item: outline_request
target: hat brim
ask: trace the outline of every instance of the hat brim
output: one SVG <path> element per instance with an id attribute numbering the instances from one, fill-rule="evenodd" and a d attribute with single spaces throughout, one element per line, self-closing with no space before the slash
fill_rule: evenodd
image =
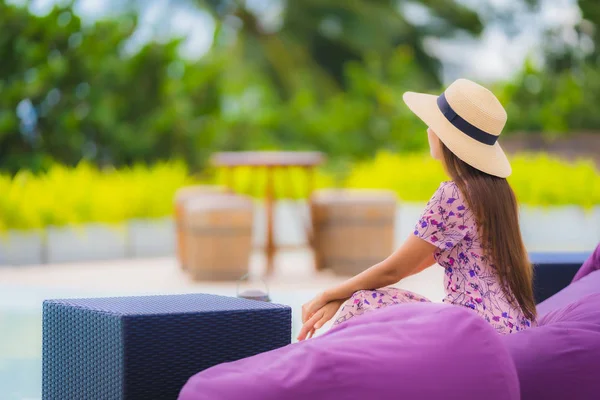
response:
<path id="1" fill-rule="evenodd" d="M 442 142 L 461 160 L 475 168 L 488 174 L 503 178 L 510 176 L 512 169 L 506 155 L 498 142 L 491 146 L 480 142 L 468 136 L 451 124 L 442 113 L 438 107 L 437 102 L 437 96 L 428 94 L 410 92 L 406 92 L 403 96 L 404 101 L 411 111 L 433 130 Z"/>

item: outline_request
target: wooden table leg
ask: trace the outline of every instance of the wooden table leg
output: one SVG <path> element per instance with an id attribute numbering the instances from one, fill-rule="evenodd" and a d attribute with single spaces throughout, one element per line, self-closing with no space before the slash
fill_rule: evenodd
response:
<path id="1" fill-rule="evenodd" d="M 314 223 L 313 214 L 312 197 L 312 193 L 314 189 L 314 168 L 310 167 L 307 170 L 307 201 L 309 208 L 310 217 L 308 233 L 308 242 L 310 246 L 314 248 Z"/>
<path id="2" fill-rule="evenodd" d="M 275 255 L 274 230 L 274 171 L 272 167 L 267 167 L 266 191 L 265 194 L 265 208 L 267 224 L 267 234 L 265 247 L 266 263 L 266 271 L 267 275 L 272 275 L 274 271 L 274 259 Z"/>
<path id="3" fill-rule="evenodd" d="M 226 182 L 225 184 L 227 188 L 228 186 L 228 191 L 231 193 L 235 193 L 235 167 L 230 167 L 226 168 Z"/>
<path id="4" fill-rule="evenodd" d="M 314 189 L 314 167 L 307 167 L 307 201 L 309 209 L 309 227 L 307 230 L 307 238 L 309 246 L 313 252 L 314 265 L 316 270 L 322 270 L 322 264 L 320 261 L 320 256 L 317 245 L 315 237 L 315 217 L 314 212 L 315 212 L 312 199 L 312 193 Z"/>

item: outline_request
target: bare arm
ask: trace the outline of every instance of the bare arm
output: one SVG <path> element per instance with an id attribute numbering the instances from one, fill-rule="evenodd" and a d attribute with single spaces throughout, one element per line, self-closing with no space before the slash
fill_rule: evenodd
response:
<path id="1" fill-rule="evenodd" d="M 394 284 L 407 277 L 423 270 L 435 263 L 433 255 L 437 247 L 415 236 L 411 235 L 395 252 L 383 261 L 334 288 L 327 291 L 323 295 L 325 301 L 344 300 L 350 297 L 355 292 L 361 290 L 376 289 Z"/>
<path id="2" fill-rule="evenodd" d="M 434 253 L 431 253 L 424 261 L 422 264 L 417 267 L 415 271 L 411 274 L 409 275 L 413 275 L 423 271 L 424 270 L 432 266 L 437 262 L 434 258 Z"/>

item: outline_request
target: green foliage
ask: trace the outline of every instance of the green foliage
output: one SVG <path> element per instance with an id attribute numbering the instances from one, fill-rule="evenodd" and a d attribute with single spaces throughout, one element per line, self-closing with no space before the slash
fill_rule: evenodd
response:
<path id="1" fill-rule="evenodd" d="M 593 0 L 577 0 L 582 17 L 576 24 L 573 31 L 569 31 L 561 24 L 549 27 L 540 46 L 543 53 L 543 64 L 536 67 L 528 60 L 522 71 L 510 82 L 499 86 L 509 117 L 507 131 L 524 131 L 543 132 L 550 136 L 567 135 L 571 132 L 600 131 L 600 113 L 598 108 L 600 104 L 600 2 Z"/>
<path id="2" fill-rule="evenodd" d="M 426 80 L 412 61 L 414 56 L 409 47 L 398 47 L 392 54 L 385 56 L 375 53 L 369 54 L 364 63 L 348 63 L 346 70 L 347 89 L 324 96 L 319 95 L 318 82 L 311 81 L 308 75 L 304 76 L 304 85 L 291 96 L 288 101 L 282 101 L 277 88 L 262 70 L 251 65 L 218 61 L 220 66 L 219 74 L 215 74 L 212 82 L 221 99 L 220 107 L 202 120 L 202 136 L 212 138 L 203 148 L 207 152 L 217 150 L 271 150 L 276 149 L 303 150 L 319 150 L 335 158 L 357 159 L 369 157 L 382 147 L 391 151 L 412 151 L 422 149 L 426 144 L 426 137 L 413 132 L 425 130 L 424 126 L 407 108 L 400 98 L 406 87 L 424 87 Z"/>
<path id="3" fill-rule="evenodd" d="M 338 1 L 287 1 L 281 27 L 271 32 L 264 29 L 256 14 L 239 3 L 224 8 L 225 1 L 196 2 L 218 18 L 214 49 L 200 60 L 188 61 L 178 55 L 180 40 L 151 42 L 137 52 L 127 46 L 138 26 L 136 14 L 118 13 L 89 25 L 81 21 L 70 4 L 57 5 L 45 16 L 34 15 L 26 8 L 0 0 L 0 53 L 3 61 L 0 70 L 0 169 L 14 174 L 21 170 L 46 171 L 54 162 L 72 167 L 85 160 L 93 165 L 118 167 L 181 158 L 194 170 L 200 170 L 211 153 L 218 150 L 268 149 L 319 149 L 338 159 L 367 158 L 380 148 L 396 151 L 421 149 L 425 144 L 422 135 L 412 135 L 414 128 L 423 129 L 403 105 L 400 95 L 407 87 L 416 90 L 438 87 L 438 61 L 423 50 L 422 39 L 426 36 L 447 36 L 458 30 L 477 34 L 483 28 L 475 12 L 451 2 L 422 1 L 423 6 L 440 19 L 426 26 L 411 24 L 390 2 L 365 0 L 343 4 Z M 330 26 L 340 26 L 344 34 L 334 36 Z M 240 31 L 231 26 L 232 20 L 243 21 Z"/>
<path id="4" fill-rule="evenodd" d="M 337 165 L 369 159 L 380 150 L 408 153 L 422 150 L 427 147 L 423 124 L 404 106 L 401 96 L 405 90 L 440 92 L 439 61 L 423 49 L 425 38 L 449 38 L 458 32 L 476 35 L 484 28 L 478 14 L 456 1 L 427 0 L 393 2 L 382 0 L 293 0 L 282 2 L 281 19 L 278 26 L 270 26 L 248 2 L 221 0 L 188 0 L 216 17 L 215 43 L 210 52 L 199 60 L 185 60 L 179 54 L 180 40 L 152 41 L 134 52 L 128 46 L 139 25 L 136 13 L 114 12 L 108 19 L 86 24 L 74 13 L 72 4 L 57 5 L 46 16 L 33 15 L 27 8 L 0 0 L 0 170 L 15 174 L 24 169 L 43 173 L 56 163 L 72 167 L 84 162 L 97 166 L 121 168 L 141 163 L 149 165 L 174 158 L 183 160 L 192 171 L 202 171 L 211 152 L 226 150 L 323 150 Z M 495 88 L 510 114 L 507 131 L 539 131 L 564 134 L 573 130 L 597 130 L 600 126 L 600 71 L 593 57 L 600 45 L 572 68 L 538 69 L 528 64 L 515 80 Z M 579 0 L 586 20 L 598 23 L 598 9 L 594 2 Z M 411 21 L 404 10 L 411 5 L 433 17 L 421 23 Z M 586 31 L 582 22 L 581 35 L 596 40 L 599 29 Z"/>
<path id="5" fill-rule="evenodd" d="M 49 225 L 60 226 L 81 224 L 91 222 L 112 224 L 131 219 L 158 218 L 172 215 L 174 194 L 180 187 L 200 182 L 199 178 L 192 178 L 183 162 L 166 162 L 150 167 L 139 165 L 129 168 L 101 170 L 87 163 L 82 163 L 74 168 L 54 165 L 44 174 L 35 175 L 29 172 L 21 172 L 13 177 L 0 175 L 0 231 L 8 229 L 38 229 Z M 439 162 L 422 153 L 400 155 L 382 151 L 374 159 L 348 166 L 341 174 L 329 165 L 315 172 L 313 183 L 316 188 L 342 187 L 353 188 L 381 188 L 394 190 L 404 202 L 426 202 L 441 182 L 447 179 Z M 514 173 L 509 180 L 521 203 L 538 206 L 577 205 L 588 207 L 600 205 L 600 174 L 590 161 L 581 161 L 572 164 L 544 155 L 522 154 L 512 159 Z M 274 181 L 276 198 L 306 199 L 310 181 L 304 169 L 277 170 Z M 264 170 L 237 168 L 232 183 L 236 192 L 260 198 L 265 194 L 266 174 Z M 203 179 L 203 183 L 228 185 L 232 182 L 226 170 L 218 169 L 210 179 Z"/>
<path id="6" fill-rule="evenodd" d="M 265 0 L 260 8 L 247 2 L 223 0 L 187 0 L 212 13 L 220 27 L 216 33 L 215 50 L 229 48 L 231 32 L 235 31 L 237 51 L 233 57 L 237 64 L 257 66 L 268 73 L 271 80 L 278 86 L 285 98 L 293 96 L 304 84 L 302 78 L 298 79 L 302 71 L 310 71 L 310 79 L 318 81 L 320 94 L 340 86 L 346 88 L 345 69 L 347 63 L 353 61 L 363 61 L 369 53 L 390 54 L 398 45 L 409 47 L 415 55 L 413 62 L 428 80 L 430 86 L 437 86 L 440 82 L 440 62 L 425 49 L 424 38 L 448 38 L 458 33 L 477 36 L 484 29 L 478 13 L 454 0 L 421 0 L 409 1 L 369 0 L 290 0 L 278 3 L 282 9 L 279 24 L 269 24 L 260 9 L 274 11 L 273 2 Z M 407 17 L 404 8 L 411 6 L 432 17 L 416 22 Z"/>
<path id="7" fill-rule="evenodd" d="M 0 69 L 0 169 L 16 172 L 21 169 L 44 170 L 54 162 L 73 166 L 84 160 L 100 165 L 131 165 L 137 162 L 152 162 L 169 159 L 175 154 L 194 166 L 205 153 L 194 150 L 205 145 L 204 138 L 197 136 L 202 124 L 201 118 L 217 102 L 207 88 L 214 70 L 197 65 L 201 72 L 188 70 L 190 66 L 180 59 L 178 54 L 179 40 L 162 43 L 152 42 L 133 54 L 127 52 L 127 44 L 137 27 L 137 16 L 127 14 L 118 15 L 109 20 L 101 20 L 91 25 L 84 25 L 70 5 L 58 5 L 46 16 L 36 16 L 23 7 L 12 5 L 0 0 L 0 54 L 3 60 Z"/>
<path id="8" fill-rule="evenodd" d="M 521 131 L 544 132 L 550 136 L 567 135 L 571 132 L 596 131 L 600 128 L 600 113 L 597 108 L 600 103 L 600 69 L 586 64 L 576 71 L 567 70 L 556 74 L 535 68 L 528 63 L 523 72 L 516 77 L 514 81 L 503 85 L 498 85 L 496 92 L 506 108 L 509 116 L 506 131 Z"/>

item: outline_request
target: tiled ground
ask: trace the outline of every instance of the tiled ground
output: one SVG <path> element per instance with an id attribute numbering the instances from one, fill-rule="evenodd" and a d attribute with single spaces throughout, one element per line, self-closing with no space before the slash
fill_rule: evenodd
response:
<path id="1" fill-rule="evenodd" d="M 39 399 L 41 380 L 41 304 L 44 299 L 53 298 L 149 294 L 188 293 L 201 292 L 235 296 L 237 283 L 233 282 L 223 283 L 193 282 L 179 268 L 175 260 L 169 259 L 134 260 L 9 268 L 0 268 L 0 399 L 5 400 Z M 299 319 L 301 305 L 326 288 L 342 281 L 344 277 L 337 277 L 327 272 L 315 273 L 311 253 L 305 250 L 283 252 L 277 256 L 275 274 L 267 281 L 273 301 L 289 305 L 293 308 L 293 330 L 295 336 L 301 325 Z M 420 293 L 435 301 L 440 301 L 443 295 L 443 269 L 434 267 L 403 282 L 400 286 Z M 264 257 L 258 252 L 252 256 L 250 267 L 252 275 L 260 276 L 264 268 Z M 262 284 L 258 281 L 251 284 L 257 287 Z"/>
<path id="2" fill-rule="evenodd" d="M 235 291 L 237 282 L 194 282 L 178 266 L 175 259 L 168 259 L 127 260 L 70 264 L 61 264 L 8 268 L 0 268 L 0 283 L 4 286 L 38 288 L 47 291 L 74 291 L 81 294 L 88 292 L 91 296 L 98 292 L 108 292 L 137 294 L 142 293 L 164 293 L 205 292 L 216 293 L 220 291 L 228 292 Z M 327 271 L 318 273 L 314 271 L 311 253 L 305 250 L 283 251 L 276 257 L 276 267 L 274 275 L 267 280 L 271 292 L 317 292 L 337 283 L 341 282 L 346 278 L 333 275 Z M 440 268 L 433 268 L 407 280 L 401 286 L 424 294 L 436 300 L 441 298 L 443 291 L 441 286 L 442 272 Z M 252 257 L 250 265 L 251 276 L 262 276 L 264 269 L 264 258 L 260 252 L 256 252 Z M 260 282 L 256 282 L 256 286 L 260 287 Z"/>

